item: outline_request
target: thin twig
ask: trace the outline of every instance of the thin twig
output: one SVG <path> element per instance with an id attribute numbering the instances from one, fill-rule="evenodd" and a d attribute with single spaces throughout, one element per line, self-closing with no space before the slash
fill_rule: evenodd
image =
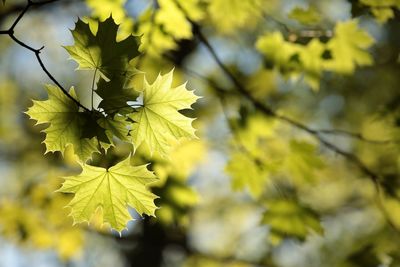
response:
<path id="1" fill-rule="evenodd" d="M 97 69 L 98 71 L 97 67 L 94 72 L 92 83 L 91 90 L 91 107 L 93 111 L 94 108 L 94 88 L 96 79 Z"/>
<path id="2" fill-rule="evenodd" d="M 227 67 L 218 56 L 216 52 L 202 32 L 200 25 L 190 19 L 185 11 L 176 0 L 175 2 L 192 26 L 194 34 L 198 37 L 199 41 L 206 47 L 214 60 L 220 68 L 235 86 L 237 90 L 243 97 L 252 102 L 256 109 L 257 109 L 266 115 L 277 119 L 309 134 L 319 141 L 319 143 L 323 145 L 330 150 L 340 155 L 352 163 L 359 168 L 361 172 L 369 178 L 375 186 L 377 194 L 380 195 L 381 187 L 379 180 L 380 176 L 371 170 L 355 155 L 344 150 L 323 138 L 318 131 L 309 127 L 304 124 L 293 119 L 277 113 L 270 107 L 259 101 L 252 96 L 246 88 Z M 400 230 L 396 226 L 388 215 L 385 209 L 381 209 L 382 214 L 388 223 L 396 233 L 400 234 Z"/>
<path id="3" fill-rule="evenodd" d="M 374 173 L 359 160 L 356 156 L 341 149 L 328 141 L 321 136 L 318 131 L 311 128 L 301 123 L 283 115 L 278 114 L 271 108 L 260 102 L 252 96 L 242 84 L 224 64 L 219 58 L 214 49 L 200 30 L 198 25 L 194 23 L 195 32 L 199 39 L 205 46 L 209 51 L 215 61 L 221 69 L 230 79 L 233 83 L 240 94 L 254 104 L 255 108 L 267 115 L 273 117 L 289 124 L 294 127 L 310 134 L 329 149 L 343 156 L 356 165 L 361 169 L 363 173 L 370 177 L 375 182 L 378 176 Z"/>
<path id="4" fill-rule="evenodd" d="M 371 180 L 375 187 L 378 198 L 377 200 L 378 206 L 383 216 L 390 227 L 398 234 L 400 234 L 400 230 L 393 221 L 386 210 L 381 201 L 381 186 L 379 182 L 380 176 L 371 170 L 355 155 L 342 149 L 323 138 L 319 132 L 301 123 L 283 115 L 278 114 L 271 108 L 260 102 L 251 95 L 241 83 L 220 60 L 215 51 L 201 31 L 198 25 L 194 24 L 194 28 L 199 39 L 207 48 L 217 64 L 230 79 L 233 83 L 240 94 L 247 99 L 252 102 L 255 107 L 266 115 L 273 117 L 294 127 L 308 133 L 316 139 L 327 148 L 345 158 L 356 166 Z"/>
<path id="5" fill-rule="evenodd" d="M 14 14 L 18 14 L 23 11 L 26 7 L 26 6 L 27 5 L 18 3 L 8 6 L 8 2 L 6 7 L 4 9 L 0 8 L 1 9 L 0 16 L 0 25 L 3 21 L 3 20 L 9 16 Z M 34 8 L 38 8 L 43 5 L 49 4 L 50 2 L 54 2 L 58 1 L 59 2 L 63 2 L 63 4 L 72 4 L 76 2 L 81 2 L 84 0 L 64 0 L 66 1 L 60 0 L 51 0 L 53 1 L 48 1 L 32 2 L 32 9 Z"/>
<path id="6" fill-rule="evenodd" d="M 317 132 L 321 134 L 332 135 L 340 135 L 356 139 L 369 143 L 381 145 L 387 144 L 391 144 L 395 142 L 396 141 L 390 140 L 372 140 L 365 137 L 360 133 L 355 133 L 340 129 L 318 129 Z"/>
<path id="7" fill-rule="evenodd" d="M 0 31 L 0 35 L 8 35 L 14 42 L 28 50 L 34 53 L 36 57 L 38 62 L 42 69 L 50 79 L 52 81 L 58 86 L 61 91 L 79 107 L 83 108 L 86 111 L 91 112 L 90 110 L 81 104 L 78 100 L 73 97 L 69 93 L 54 77 L 48 70 L 45 66 L 40 55 L 41 52 L 44 48 L 44 46 L 38 49 L 33 48 L 20 40 L 14 35 L 14 30 L 15 28 L 29 9 L 33 6 L 39 6 L 58 1 L 59 0 L 50 0 L 38 2 L 34 2 L 31 0 L 27 0 L 26 6 L 19 15 L 14 22 L 11 27 L 7 30 Z"/>

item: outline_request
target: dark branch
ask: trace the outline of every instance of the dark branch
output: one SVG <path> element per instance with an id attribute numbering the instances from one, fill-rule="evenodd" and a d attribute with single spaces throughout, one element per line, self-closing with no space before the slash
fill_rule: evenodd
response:
<path id="1" fill-rule="evenodd" d="M 196 29 L 196 33 L 200 40 L 207 48 L 215 61 L 234 84 L 238 92 L 244 97 L 253 103 L 256 109 L 262 112 L 266 115 L 277 119 L 309 134 L 319 141 L 319 143 L 323 145 L 330 150 L 340 155 L 359 168 L 359 170 L 371 180 L 375 187 L 377 195 L 376 194 L 376 199 L 378 206 L 381 211 L 382 215 L 389 226 L 398 234 L 400 234 L 400 230 L 392 220 L 382 201 L 380 180 L 380 176 L 367 167 L 357 156 L 344 150 L 323 138 L 320 134 L 327 133 L 327 131 L 321 133 L 317 130 L 310 128 L 303 124 L 288 117 L 278 114 L 271 108 L 263 104 L 253 97 L 222 62 L 217 55 L 215 51 L 206 38 L 201 32 L 197 25 L 193 24 Z"/>
<path id="2" fill-rule="evenodd" d="M 232 73 L 222 62 L 219 58 L 215 51 L 206 38 L 202 33 L 198 25 L 192 22 L 195 32 L 199 39 L 206 47 L 209 51 L 215 61 L 232 82 L 235 86 L 239 93 L 248 100 L 254 104 L 255 108 L 267 115 L 273 117 L 309 134 L 316 138 L 320 143 L 324 145 L 329 149 L 346 158 L 351 162 L 359 167 L 362 172 L 369 177 L 374 181 L 374 184 L 378 179 L 378 175 L 369 169 L 359 158 L 352 154 L 341 149 L 328 141 L 321 136 L 318 130 L 313 129 L 301 123 L 283 115 L 278 114 L 271 108 L 260 102 L 252 96 L 236 77 Z"/>
<path id="3" fill-rule="evenodd" d="M 32 5 L 30 0 L 28 0 L 28 3 L 22 11 L 18 16 L 17 18 L 9 29 L 9 31 L 12 35 L 14 33 L 14 29 L 17 25 L 28 10 Z"/>
<path id="4" fill-rule="evenodd" d="M 318 133 L 328 135 L 340 135 L 345 136 L 351 138 L 357 139 L 361 141 L 373 144 L 381 145 L 388 144 L 396 143 L 396 141 L 390 140 L 372 140 L 365 137 L 361 134 L 359 133 L 355 133 L 344 130 L 338 129 L 321 129 L 317 130 Z"/>
<path id="5" fill-rule="evenodd" d="M 174 1 L 177 6 L 178 6 L 192 26 L 194 34 L 198 37 L 199 41 L 206 47 L 214 60 L 220 68 L 235 86 L 239 94 L 248 100 L 253 103 L 254 107 L 266 115 L 275 118 L 309 134 L 319 141 L 319 143 L 323 145 L 330 150 L 340 155 L 359 168 L 360 171 L 372 181 L 376 189 L 377 197 L 377 201 L 382 214 L 390 227 L 397 233 L 400 234 L 400 230 L 392 220 L 382 203 L 381 192 L 381 186 L 379 182 L 380 176 L 371 170 L 355 155 L 340 148 L 322 137 L 320 132 L 307 126 L 304 124 L 283 115 L 278 114 L 275 110 L 254 98 L 245 87 L 227 67 L 218 56 L 216 52 L 202 32 L 200 26 L 189 18 L 186 12 L 178 2 Z"/>
<path id="6" fill-rule="evenodd" d="M 38 2 L 34 2 L 31 0 L 27 0 L 27 3 L 25 7 L 21 12 L 12 25 L 9 29 L 4 31 L 0 31 L 0 35 L 7 35 L 16 43 L 26 49 L 34 53 L 36 57 L 39 64 L 50 80 L 56 84 L 62 92 L 78 106 L 89 112 L 91 111 L 84 106 L 77 100 L 69 94 L 67 90 L 60 84 L 48 70 L 44 64 L 40 56 L 41 51 L 44 49 L 44 46 L 38 49 L 36 49 L 19 40 L 14 34 L 14 29 L 18 24 L 29 9 L 33 6 L 39 6 L 47 4 L 58 1 L 59 0 L 50 0 Z"/>

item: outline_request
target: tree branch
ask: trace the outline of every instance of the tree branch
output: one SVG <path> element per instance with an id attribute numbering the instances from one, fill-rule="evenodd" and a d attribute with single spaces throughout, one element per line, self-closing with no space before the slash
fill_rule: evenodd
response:
<path id="1" fill-rule="evenodd" d="M 359 168 L 361 172 L 369 178 L 375 186 L 376 192 L 376 198 L 377 204 L 385 220 L 392 229 L 399 235 L 400 231 L 389 215 L 382 201 L 381 191 L 381 186 L 379 180 L 380 176 L 367 167 L 357 156 L 340 148 L 322 137 L 320 132 L 305 125 L 293 119 L 277 113 L 270 107 L 265 105 L 254 98 L 228 68 L 224 65 L 207 39 L 202 33 L 198 25 L 191 21 L 196 34 L 201 42 L 205 45 L 215 61 L 236 87 L 237 91 L 245 98 L 252 102 L 256 109 L 257 109 L 266 115 L 277 119 L 309 134 L 319 141 L 319 143 L 323 145 L 330 150 L 340 155 Z M 324 129 L 322 133 L 328 133 Z"/>
<path id="2" fill-rule="evenodd" d="M 27 0 L 27 3 L 25 7 L 18 16 L 10 28 L 7 30 L 0 31 L 0 35 L 7 35 L 16 43 L 26 49 L 34 53 L 36 57 L 39 64 L 50 80 L 54 82 L 65 95 L 74 102 L 77 106 L 82 108 L 86 111 L 90 112 L 92 111 L 84 106 L 77 100 L 69 94 L 69 93 L 54 77 L 48 70 L 45 66 L 40 55 L 41 52 L 44 48 L 44 46 L 38 49 L 33 48 L 20 40 L 14 35 L 14 29 L 18 24 L 29 9 L 33 6 L 39 6 L 55 2 L 60 0 L 50 0 L 38 2 L 34 2 L 31 0 Z"/>
<path id="3" fill-rule="evenodd" d="M 304 124 L 286 116 L 278 114 L 275 110 L 261 102 L 252 96 L 246 88 L 236 77 L 221 60 L 212 46 L 201 30 L 200 25 L 190 19 L 186 12 L 179 3 L 175 0 L 175 3 L 185 16 L 187 20 L 191 23 L 194 34 L 209 52 L 214 60 L 220 68 L 231 81 L 234 85 L 239 94 L 251 102 L 256 109 L 268 116 L 275 118 L 311 135 L 313 137 L 321 144 L 330 150 L 340 155 L 359 168 L 359 170 L 371 180 L 375 187 L 377 195 L 377 202 L 383 216 L 390 227 L 398 234 L 400 234 L 400 230 L 392 220 L 385 208 L 382 202 L 381 193 L 381 186 L 379 181 L 380 177 L 378 174 L 371 170 L 355 155 L 340 148 L 322 137 L 319 131 L 311 128 Z"/>
<path id="4" fill-rule="evenodd" d="M 319 132 L 317 133 L 328 135 L 340 135 L 345 136 L 351 138 L 357 139 L 361 141 L 373 144 L 382 145 L 386 145 L 398 142 L 391 140 L 372 140 L 365 137 L 360 133 L 355 133 L 344 130 L 338 129 L 319 129 L 315 131 Z"/>
<path id="5" fill-rule="evenodd" d="M 200 29 L 198 25 L 192 22 L 196 35 L 199 39 L 201 43 L 203 43 L 212 56 L 215 61 L 221 69 L 232 82 L 235 86 L 238 91 L 243 97 L 252 102 L 256 109 L 269 116 L 273 117 L 294 127 L 309 134 L 315 138 L 329 149 L 341 155 L 359 167 L 363 173 L 369 177 L 375 182 L 378 180 L 378 175 L 373 172 L 366 166 L 362 163 L 360 159 L 354 155 L 350 153 L 345 151 L 323 138 L 318 130 L 313 129 L 289 117 L 279 114 L 270 107 L 260 102 L 252 96 L 249 92 L 233 74 L 224 64 L 220 59 L 211 45 L 207 39 L 203 34 Z"/>
<path id="6" fill-rule="evenodd" d="M 9 7 L 2 8 L 1 12 L 0 13 L 0 25 L 2 21 L 9 16 L 14 14 L 18 14 L 22 12 L 26 7 L 26 5 L 24 4 L 16 4 Z M 60 0 L 51 0 L 49 1 L 32 2 L 31 6 L 32 5 L 31 9 L 37 8 L 44 5 L 54 2 L 62 2 L 65 4 L 70 4 L 74 2 L 78 2 L 83 0 L 70 0 L 66 1 Z"/>

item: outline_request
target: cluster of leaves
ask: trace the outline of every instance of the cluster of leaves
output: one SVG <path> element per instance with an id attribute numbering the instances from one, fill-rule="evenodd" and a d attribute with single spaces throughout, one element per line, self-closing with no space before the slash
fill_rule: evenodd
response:
<path id="1" fill-rule="evenodd" d="M 295 140 L 282 125 L 257 114 L 248 118 L 245 125 L 235 132 L 235 136 L 232 141 L 231 156 L 224 170 L 232 177 L 232 188 L 236 191 L 242 191 L 247 189 L 254 200 L 264 202 L 266 209 L 262 223 L 271 226 L 270 240 L 273 244 L 277 244 L 284 238 L 288 236 L 302 240 L 312 231 L 322 233 L 322 227 L 315 212 L 305 206 L 298 200 L 292 200 L 284 198 L 277 198 L 276 194 L 271 194 L 274 188 L 286 183 L 296 188 L 314 184 L 318 181 L 321 172 L 325 166 L 322 155 L 319 154 L 314 143 L 306 140 Z"/>
<path id="2" fill-rule="evenodd" d="M 52 173 L 39 183 L 35 182 L 28 183 L 25 187 L 20 188 L 21 190 L 20 195 L 14 198 L 3 198 L 0 202 L 0 229 L 2 236 L 23 244 L 27 246 L 32 246 L 38 249 L 54 249 L 62 260 L 67 260 L 76 256 L 83 249 L 85 237 L 82 231 L 78 228 L 72 226 L 72 219 L 68 218 L 68 211 L 63 207 L 70 201 L 70 197 L 60 194 L 54 194 L 54 192 L 59 186 L 57 174 Z"/>
<path id="3" fill-rule="evenodd" d="M 362 7 L 360 8 L 366 7 L 368 8 L 370 13 L 374 16 L 379 23 L 384 24 L 390 19 L 394 17 L 395 10 L 399 10 L 400 8 L 400 1 L 398 0 L 360 0 L 358 4 Z"/>
<path id="4" fill-rule="evenodd" d="M 161 75 L 150 85 L 145 78 L 143 87 L 140 91 L 129 86 L 132 78 L 137 72 L 131 61 L 139 55 L 139 39 L 131 35 L 122 41 L 116 42 L 118 27 L 111 16 L 107 20 L 98 23 L 96 33 L 92 32 L 90 25 L 79 20 L 72 32 L 75 42 L 74 46 L 67 46 L 66 49 L 74 60 L 79 64 L 79 69 L 94 70 L 94 81 L 99 73 L 96 89 L 92 88 L 92 94 L 96 93 L 102 99 L 97 108 L 81 110 L 81 107 L 75 104 L 71 97 L 79 101 L 72 87 L 68 95 L 55 86 L 50 85 L 46 86 L 49 97 L 47 101 L 34 101 L 34 105 L 26 113 L 39 124 L 50 124 L 45 130 L 46 136 L 45 141 L 47 152 L 64 151 L 71 145 L 81 164 L 83 171 L 79 176 L 68 177 L 59 192 L 74 193 L 75 197 L 69 205 L 75 222 L 89 221 L 98 208 L 102 208 L 104 221 L 117 231 L 122 231 L 130 217 L 126 207 L 131 206 L 141 214 L 153 215 L 156 208 L 153 201 L 156 197 L 145 187 L 157 179 L 145 166 L 131 166 L 130 157 L 107 169 L 86 164 L 94 152 L 107 151 L 118 140 L 132 144 L 135 149 L 143 143 L 147 144 L 151 154 L 155 152 L 166 158 L 171 142 L 177 141 L 181 138 L 195 138 L 192 119 L 181 114 L 178 110 L 189 109 L 198 98 L 193 92 L 187 90 L 185 84 L 177 87 L 172 87 L 173 71 L 165 75 Z M 140 104 L 137 99 L 140 93 Z"/>
<path id="5" fill-rule="evenodd" d="M 212 217 L 220 217 L 224 224 L 234 221 L 233 229 L 240 224 L 238 218 L 253 217 L 259 211 L 258 225 L 268 226 L 270 242 L 275 245 L 288 238 L 304 241 L 313 233 L 324 235 L 321 219 L 326 215 L 331 222 L 347 212 L 384 209 L 389 211 L 388 217 L 393 227 L 399 227 L 398 150 L 386 144 L 380 150 L 354 142 L 366 140 L 363 135 L 339 132 L 350 140 L 338 146 L 327 135 L 314 130 L 294 132 L 296 122 L 279 115 L 260 109 L 260 105 L 271 104 L 279 107 L 277 114 L 289 114 L 299 120 L 307 120 L 310 125 L 338 125 L 358 131 L 369 111 L 377 109 L 374 102 L 385 102 L 373 92 L 341 89 L 349 87 L 365 89 L 355 70 L 364 66 L 376 67 L 370 50 L 375 42 L 356 18 L 334 23 L 333 29 L 326 29 L 322 21 L 326 20 L 316 6 L 296 7 L 281 20 L 269 6 L 279 6 L 278 1 L 252 0 L 167 0 L 151 1 L 148 8 L 135 18 L 125 8 L 126 0 L 86 0 L 94 18 L 78 20 L 72 33 L 76 44 L 65 48 L 82 69 L 93 71 L 92 108 L 81 106 L 74 87 L 66 95 L 57 86 L 47 85 L 48 100 L 36 102 L 26 113 L 40 124 L 44 124 L 46 152 L 60 151 L 63 155 L 72 149 L 83 169 L 80 174 L 67 178 L 58 191 L 75 194 L 68 205 L 75 223 L 96 220 L 122 232 L 130 218 L 128 207 L 132 207 L 140 214 L 155 215 L 155 199 L 161 196 L 158 220 L 170 225 L 191 226 L 187 212 L 199 202 L 199 194 L 189 187 L 188 177 L 207 150 L 213 153 L 223 145 L 229 144 L 222 152 L 227 161 L 225 168 L 234 191 L 244 192 L 252 196 L 239 199 L 253 206 L 251 212 L 241 213 L 239 208 L 234 210 L 231 193 L 229 200 L 211 203 L 216 212 L 203 221 L 208 225 Z M 198 98 L 183 85 L 172 87 L 173 71 L 157 77 L 152 84 L 146 78 L 139 87 L 135 80 L 144 74 L 137 69 L 150 66 L 155 69 L 171 69 L 171 59 L 163 56 L 172 50 L 189 54 L 186 40 L 201 34 L 204 25 L 212 38 L 214 33 L 224 47 L 243 46 L 249 40 L 248 48 L 258 57 L 252 64 L 264 59 L 266 64 L 258 68 L 238 66 L 221 66 L 228 78 L 237 74 L 245 86 L 237 88 L 225 84 L 219 73 L 207 65 L 211 74 L 200 74 L 206 88 L 217 92 L 206 99 L 211 104 L 197 113 L 213 119 L 228 119 L 233 138 L 226 143 L 226 135 L 210 147 L 195 139 L 192 119 L 183 115 Z M 379 242 L 372 238 L 366 241 L 374 250 L 359 246 L 346 252 L 345 266 L 356 266 L 360 255 L 371 255 L 377 265 L 382 262 L 376 255 L 393 255 L 398 246 L 384 237 Z M 317 94 L 279 87 L 276 77 L 293 78 L 304 77 L 305 82 L 316 92 L 324 80 L 325 72 L 344 75 L 337 80 L 346 86 L 332 84 Z M 377 1 L 350 1 L 353 7 L 361 6 L 383 23 L 394 17 L 399 5 L 397 0 Z M 13 217 L 12 210 L 23 209 L 21 203 L 4 201 L 0 213 L 6 224 L 22 224 L 31 234 L 43 223 L 38 218 L 19 223 L 19 216 L 32 217 L 26 210 Z M 185 264 L 189 266 L 248 266 L 257 264 L 236 263 L 235 259 L 225 258 L 190 255 Z M 385 174 L 377 180 L 383 188 L 381 202 L 376 205 L 371 180 L 358 181 L 370 168 Z M 234 112 L 241 118 L 230 121 L 229 114 L 222 114 L 214 109 L 213 97 L 225 107 L 226 99 L 239 106 Z M 386 233 L 389 224 L 382 223 L 384 215 L 372 213 L 378 234 Z M 215 44 L 199 38 L 220 66 L 231 62 L 218 59 L 219 51 L 208 47 Z M 99 153 L 106 158 L 122 147 L 128 150 L 113 159 L 100 163 L 96 162 Z M 231 209 L 237 217 L 221 217 L 221 209 Z M 384 135 L 368 129 L 362 131 L 375 139 Z M 299 22 L 299 30 L 291 30 L 290 19 Z M 301 36 L 304 24 L 313 35 Z M 330 157 L 328 151 L 342 155 L 346 161 L 339 157 Z M 94 105 L 93 94 L 100 98 L 100 104 Z M 47 240 L 47 246 L 58 247 L 57 243 Z M 345 112 L 341 105 L 351 106 L 351 112 Z M 388 85 L 395 75 L 385 75 Z M 184 72 L 187 63 L 178 62 Z M 223 188 L 217 188 L 216 195 L 223 194 Z M 213 129 L 206 129 L 214 139 Z M 270 22 L 278 27 L 269 30 Z M 136 154 L 126 157 L 132 149 Z M 28 239 L 38 239 L 33 233 Z M 3 133 L 0 119 L 0 138 Z M 356 234 L 365 237 L 360 229 Z M 215 74 L 216 84 L 210 77 Z M 346 160 L 356 164 L 348 166 Z M 141 36 L 141 41 L 131 33 Z M 392 139 L 396 133 L 383 140 Z M 391 128 L 382 124 L 381 129 Z M 222 85 L 222 91 L 214 85 Z"/>
<path id="6" fill-rule="evenodd" d="M 124 7 L 126 0 L 115 1 L 109 0 L 104 1 L 88 1 L 88 5 L 92 10 L 92 16 L 96 17 L 102 20 L 107 18 L 111 12 L 118 23 L 122 23 L 122 28 L 121 35 L 134 33 L 139 36 L 142 36 L 140 50 L 150 56 L 158 58 L 166 51 L 178 48 L 177 42 L 183 39 L 190 39 L 193 37 L 191 24 L 188 18 L 193 21 L 201 21 L 204 17 L 204 12 L 201 8 L 201 0 L 195 0 L 186 1 L 182 0 L 166 0 L 158 1 L 156 5 L 151 5 L 144 11 L 143 11 L 135 22 L 126 13 Z"/>
<path id="7" fill-rule="evenodd" d="M 366 51 L 374 42 L 373 38 L 365 31 L 359 28 L 357 20 L 340 22 L 336 25 L 333 36 L 327 43 L 323 43 L 319 38 L 313 38 L 306 44 L 293 43 L 285 40 L 281 32 L 279 31 L 264 34 L 258 38 L 256 45 L 257 49 L 263 54 L 267 63 L 271 66 L 278 69 L 288 77 L 300 77 L 303 73 L 305 82 L 308 83 L 313 90 L 318 90 L 320 85 L 320 80 L 324 71 L 330 71 L 341 74 L 352 74 L 357 66 L 370 66 L 373 62 L 372 56 Z"/>
<path id="8" fill-rule="evenodd" d="M 249 118 L 244 127 L 236 132 L 233 140 L 231 158 L 226 167 L 226 171 L 232 176 L 232 185 L 234 190 L 242 190 L 247 188 L 252 196 L 257 199 L 261 197 L 268 188 L 272 178 L 278 176 L 280 180 L 287 179 L 294 183 L 301 184 L 305 182 L 312 182 L 316 180 L 318 170 L 324 167 L 321 157 L 317 152 L 315 145 L 308 141 L 292 139 L 289 135 L 287 139 L 282 139 L 283 132 L 282 125 L 268 119 L 261 115 L 257 114 Z"/>

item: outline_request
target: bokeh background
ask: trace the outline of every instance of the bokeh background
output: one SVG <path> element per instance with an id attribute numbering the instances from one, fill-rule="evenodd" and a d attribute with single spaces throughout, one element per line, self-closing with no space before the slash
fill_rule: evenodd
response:
<path id="1" fill-rule="evenodd" d="M 5 35 L 0 36 L 0 267 L 44 266 L 110 266 L 221 267 L 264 266 L 345 267 L 400 266 L 400 223 L 399 182 L 400 68 L 399 64 L 400 22 L 398 1 L 347 1 L 203 0 L 177 1 L 188 6 L 188 14 L 197 23 L 223 63 L 249 90 L 255 98 L 283 114 L 316 129 L 341 129 L 347 132 L 323 135 L 328 141 L 358 157 L 380 177 L 381 194 L 377 195 L 374 184 L 357 165 L 326 147 L 309 134 L 257 110 L 251 102 L 238 94 L 231 80 L 215 61 L 207 47 L 197 38 L 193 29 L 174 5 L 175 1 L 117 0 L 60 0 L 28 11 L 15 30 L 16 36 L 33 47 L 45 46 L 42 55 L 45 64 L 62 85 L 75 87 L 83 103 L 89 105 L 93 71 L 75 71 L 77 67 L 62 46 L 74 43 L 70 32 L 78 18 L 105 20 L 111 13 L 121 27 L 121 34 L 142 35 L 144 54 L 138 59 L 137 66 L 151 81 L 160 73 L 166 73 L 175 68 L 175 85 L 188 81 L 187 87 L 203 97 L 187 115 L 197 118 L 194 125 L 198 132 L 199 140 L 184 140 L 175 146 L 169 159 L 150 157 L 147 151 L 139 149 L 135 155 L 135 162 L 152 162 L 150 167 L 161 179 L 151 189 L 159 196 L 157 218 L 141 218 L 131 209 L 133 219 L 121 236 L 98 223 L 95 216 L 90 225 L 73 225 L 66 206 L 71 196 L 53 192 L 60 186 L 63 176 L 78 174 L 81 169 L 72 154 L 67 152 L 64 158 L 58 153 L 44 155 L 42 126 L 36 126 L 24 113 L 32 104 L 31 99 L 46 99 L 43 84 L 50 83 L 31 52 L 17 45 Z M 358 66 L 353 72 L 325 71 L 318 76 L 319 90 L 313 89 L 301 73 L 271 60 L 254 45 L 264 33 L 280 32 L 286 42 L 306 46 L 314 37 L 326 42 L 332 37 L 336 24 L 356 18 L 358 25 L 376 41 L 367 50 L 374 62 L 366 66 Z M 25 5 L 25 1 L 7 0 L 5 5 L 0 4 L 0 29 L 7 29 Z M 124 158 L 133 148 L 122 142 L 108 153 L 106 160 L 113 161 Z M 306 9 L 311 6 L 317 11 L 312 14 L 292 15 L 296 6 Z M 140 89 L 143 74 L 138 74 L 133 83 Z M 276 47 L 276 55 L 283 51 L 284 45 Z M 94 165 L 104 159 L 94 158 Z"/>

